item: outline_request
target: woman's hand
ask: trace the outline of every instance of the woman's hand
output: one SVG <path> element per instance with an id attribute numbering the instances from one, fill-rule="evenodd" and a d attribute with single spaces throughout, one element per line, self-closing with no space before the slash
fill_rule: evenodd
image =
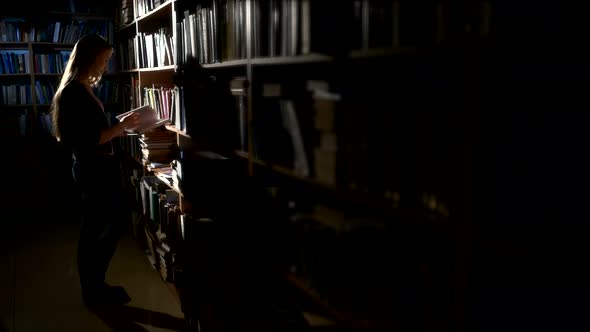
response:
<path id="1" fill-rule="evenodd" d="M 130 130 L 132 131 L 138 128 L 141 124 L 141 120 L 140 115 L 136 113 L 133 113 L 121 119 L 121 123 L 125 131 L 126 130 Z"/>
<path id="2" fill-rule="evenodd" d="M 121 119 L 119 123 L 102 131 L 99 140 L 99 144 L 103 144 L 111 140 L 116 137 L 126 136 L 126 130 L 134 130 L 141 126 L 141 120 L 138 114 L 133 113 Z"/>

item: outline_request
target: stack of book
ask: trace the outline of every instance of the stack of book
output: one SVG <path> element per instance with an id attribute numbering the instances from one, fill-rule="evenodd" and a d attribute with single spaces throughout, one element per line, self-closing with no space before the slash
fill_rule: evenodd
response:
<path id="1" fill-rule="evenodd" d="M 313 149 L 315 177 L 319 181 L 326 184 L 335 185 L 337 181 L 336 176 L 336 170 L 338 146 L 338 138 L 336 132 L 336 107 L 341 98 L 339 94 L 330 91 L 329 83 L 324 81 L 307 81 L 307 90 L 311 92 L 314 112 L 314 126 L 318 139 L 318 143 Z"/>
<path id="2" fill-rule="evenodd" d="M 169 245 L 166 242 L 164 238 L 158 247 L 156 247 L 158 270 L 163 280 L 168 281 L 172 281 L 173 272 L 172 268 L 174 261 L 174 256 Z"/>
<path id="3" fill-rule="evenodd" d="M 134 17 L 133 0 L 122 0 L 121 9 L 120 23 L 123 25 L 130 23 L 134 20 Z"/>
<path id="4" fill-rule="evenodd" d="M 160 128 L 144 133 L 139 136 L 139 141 L 142 154 L 142 163 L 145 165 L 152 163 L 169 163 L 176 155 L 176 137 L 174 133 L 163 128 Z"/>

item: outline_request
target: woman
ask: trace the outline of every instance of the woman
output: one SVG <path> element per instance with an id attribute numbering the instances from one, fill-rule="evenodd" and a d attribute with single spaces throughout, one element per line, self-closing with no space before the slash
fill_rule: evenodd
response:
<path id="1" fill-rule="evenodd" d="M 82 36 L 75 44 L 52 102 L 52 112 L 55 136 L 67 150 L 72 152 L 73 163 L 72 168 L 74 179 L 82 194 L 82 210 L 83 218 L 78 246 L 78 255 L 77 260 L 83 301 L 89 307 L 111 304 L 124 303 L 130 300 L 123 288 L 110 286 L 105 283 L 105 276 L 119 239 L 127 226 L 127 221 L 121 174 L 118 161 L 114 157 L 112 140 L 117 137 L 124 136 L 127 129 L 133 130 L 139 126 L 138 116 L 129 116 L 113 126 L 109 126 L 102 103 L 91 90 L 100 80 L 114 49 L 105 39 L 95 34 Z"/>

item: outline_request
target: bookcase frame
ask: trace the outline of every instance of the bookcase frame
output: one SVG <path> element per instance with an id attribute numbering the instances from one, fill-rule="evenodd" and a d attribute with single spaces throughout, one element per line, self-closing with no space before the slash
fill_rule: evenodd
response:
<path id="1" fill-rule="evenodd" d="M 37 97 L 36 82 L 40 79 L 48 79 L 55 78 L 56 89 L 60 73 L 36 73 L 35 60 L 36 49 L 41 47 L 50 49 L 54 51 L 67 50 L 71 51 L 75 44 L 67 43 L 39 42 L 34 41 L 22 42 L 4 42 L 0 41 L 0 50 L 14 50 L 12 49 L 26 50 L 28 54 L 29 68 L 30 73 L 14 74 L 0 74 L 0 80 L 7 78 L 29 78 L 29 84 L 31 88 L 31 104 L 6 104 L 2 105 L 3 108 L 14 109 L 30 109 L 27 119 L 27 123 L 25 137 L 44 137 L 47 133 L 43 132 L 39 121 L 39 115 L 49 111 L 50 103 L 39 103 Z M 115 12 L 110 16 L 96 15 L 88 13 L 83 13 L 60 11 L 51 11 L 47 13 L 50 18 L 60 19 L 62 21 L 96 21 L 115 22 Z M 23 19 L 27 23 L 31 23 L 35 21 L 34 17 L 29 17 L 30 13 L 18 16 L 13 15 L 3 16 L 1 18 L 10 18 L 17 17 Z M 106 73 L 105 77 L 110 78 L 115 73 Z M 113 24 L 113 33 L 117 29 Z M 39 15 L 37 12 L 32 15 Z"/>
<path id="2" fill-rule="evenodd" d="M 467 156 L 473 152 L 477 131 L 465 131 L 465 142 L 471 142 L 462 147 L 465 164 L 460 162 L 464 175 L 456 191 L 463 199 L 456 211 L 462 211 L 452 218 L 433 214 L 427 215 L 416 209 L 395 208 L 390 199 L 376 199 L 365 193 L 325 184 L 312 178 L 302 177 L 296 174 L 290 169 L 255 158 L 252 134 L 248 136 L 248 152 L 236 150 L 231 157 L 246 162 L 249 175 L 255 177 L 262 172 L 270 172 L 289 179 L 341 202 L 364 206 L 370 210 L 383 213 L 397 222 L 423 226 L 455 240 L 458 245 L 453 250 L 454 267 L 452 285 L 457 292 L 449 298 L 452 309 L 451 325 L 453 331 L 461 331 L 465 329 L 468 257 L 471 235 L 470 221 L 474 212 L 470 207 L 470 193 L 474 190 L 470 186 L 473 174 Z M 442 56 L 450 54 L 468 59 L 471 53 L 462 46 L 455 47 L 454 43 L 458 41 L 477 40 L 480 36 L 461 25 L 447 27 L 442 22 L 448 19 L 441 9 L 439 29 L 436 39 L 438 44 L 425 46 L 397 46 L 378 48 L 369 48 L 365 45 L 359 49 L 349 50 L 346 54 L 338 56 L 314 53 L 290 56 L 254 57 L 252 44 L 253 34 L 252 22 L 248 19 L 245 25 L 246 33 L 246 58 L 199 65 L 201 69 L 214 75 L 218 71 L 237 71 L 236 76 L 245 76 L 251 84 L 258 81 L 258 70 L 269 68 L 279 71 L 295 67 L 304 71 L 315 66 L 330 65 L 346 63 L 365 64 L 375 61 L 394 61 L 401 57 Z M 310 300 L 331 313 L 332 317 L 345 326 L 357 331 L 375 327 L 365 321 L 356 319 L 340 312 L 327 302 L 305 281 L 290 273 L 283 273 L 283 278 L 307 295 Z M 139 26 L 164 13 L 171 15 L 170 20 L 174 38 L 177 34 L 176 23 L 181 15 L 178 8 L 181 1 L 184 5 L 187 0 L 168 0 L 142 17 L 137 17 L 131 22 L 120 27 L 119 32 L 132 35 L 140 32 Z M 180 67 L 176 65 L 157 68 L 126 69 L 121 74 L 138 76 L 140 86 L 155 83 L 170 85 L 175 74 Z M 177 144 L 181 150 L 192 145 L 192 139 L 186 132 L 178 130 L 172 125 L 167 125 L 166 129 L 177 133 Z M 252 115 L 257 106 L 253 102 L 256 98 L 255 89 L 248 89 L 247 93 L 249 126 L 253 120 Z M 477 111 L 477 98 L 466 100 L 463 108 Z M 439 0 L 440 5 L 447 5 L 471 7 L 461 1 Z M 183 212 L 190 211 L 192 204 L 181 196 L 180 206 Z M 468 73 L 478 65 L 475 60 L 466 62 L 463 70 Z M 474 74 L 464 76 L 466 81 L 476 81 L 478 77 Z M 246 2 L 246 11 L 253 11 L 253 0 Z M 466 127 L 477 118 L 473 117 L 464 118 Z M 190 5 L 196 5 L 200 1 L 191 1 Z M 448 42 L 440 43 L 447 38 Z"/>

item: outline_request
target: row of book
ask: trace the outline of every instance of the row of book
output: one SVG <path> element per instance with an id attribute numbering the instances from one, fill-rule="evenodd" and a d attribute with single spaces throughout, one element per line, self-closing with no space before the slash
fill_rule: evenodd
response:
<path id="1" fill-rule="evenodd" d="M 0 74 L 26 74 L 30 73 L 30 65 L 29 52 L 25 50 L 0 50 Z"/>
<path id="2" fill-rule="evenodd" d="M 177 95 L 178 88 L 162 87 L 157 87 L 153 86 L 151 87 L 144 87 L 143 92 L 143 105 L 150 105 L 156 112 L 158 119 L 174 119 L 176 113 L 177 113 L 176 109 L 178 94 Z"/>
<path id="3" fill-rule="evenodd" d="M 35 73 L 57 73 L 62 74 L 65 68 L 71 54 L 72 50 L 61 50 L 50 53 L 42 54 L 34 54 Z"/>
<path id="4" fill-rule="evenodd" d="M 0 135 L 5 138 L 22 137 L 26 136 L 31 130 L 31 113 L 29 109 L 25 108 L 11 112 L 3 112 L 0 119 Z M 40 112 L 37 116 L 36 122 L 37 128 L 39 134 L 51 136 L 54 132 L 53 125 L 50 114 L 46 112 Z"/>
<path id="5" fill-rule="evenodd" d="M 126 155 L 140 163 L 141 163 L 142 155 L 141 147 L 137 135 L 131 136 L 126 136 L 119 138 L 117 146 L 119 150 L 124 152 L 123 153 Z"/>
<path id="6" fill-rule="evenodd" d="M 369 91 L 359 86 L 335 90 L 328 81 L 307 81 L 300 92 L 293 94 L 290 85 L 272 82 L 261 85 L 262 96 L 254 101 L 251 126 L 247 120 L 245 78 L 235 78 L 225 89 L 236 98 L 232 104 L 218 104 L 217 114 L 232 114 L 233 119 L 224 116 L 225 121 L 238 124 L 229 131 L 216 127 L 219 136 L 230 137 L 237 148 L 246 151 L 248 133 L 251 129 L 254 146 L 253 155 L 256 160 L 287 168 L 299 177 L 309 177 L 331 186 L 356 191 L 391 200 L 392 207 L 398 205 L 400 201 L 431 205 L 433 201 L 441 214 L 448 214 L 448 207 L 441 197 L 447 197 L 443 179 L 437 175 L 449 166 L 432 154 L 432 143 L 443 148 L 442 144 L 420 138 L 416 139 L 415 117 L 428 115 L 436 105 L 411 100 L 411 94 L 393 101 L 388 101 L 388 92 L 379 90 Z M 196 96 L 204 96 L 205 92 L 193 91 L 190 96 L 185 96 L 183 86 L 171 88 L 144 88 L 144 104 L 149 104 L 159 110 L 160 118 L 168 118 L 180 130 L 188 130 L 193 135 L 199 135 L 200 124 L 196 122 L 203 110 L 188 110 L 184 102 Z M 141 151 L 141 143 L 138 156 L 144 163 L 153 161 L 160 152 Z M 411 144 L 422 144 L 424 153 L 415 156 L 410 148 Z M 379 106 L 388 103 L 397 105 L 397 113 Z M 358 94 L 357 88 L 369 99 L 357 100 L 353 97 Z M 414 108 L 419 106 L 424 110 L 418 113 L 408 112 L 408 107 Z M 173 178 L 174 182 L 181 183 L 183 179 Z M 347 97 L 348 103 L 340 102 Z M 407 137 L 415 137 L 409 142 Z M 199 97 L 200 102 L 208 103 Z M 384 136 L 383 132 L 392 133 Z"/>
<path id="7" fill-rule="evenodd" d="M 364 102 L 341 104 L 342 93 L 333 91 L 327 81 L 308 81 L 301 97 L 294 97 L 279 83 L 267 83 L 262 86 L 262 97 L 256 100 L 251 126 L 247 121 L 246 81 L 244 77 L 237 77 L 226 87 L 235 98 L 232 104 L 218 105 L 217 112 L 223 113 L 222 107 L 230 107 L 231 119 L 225 118 L 226 122 L 236 123 L 231 132 L 221 132 L 221 136 L 230 137 L 236 149 L 247 151 L 248 131 L 252 131 L 254 147 L 253 155 L 255 159 L 283 167 L 302 177 L 309 177 L 325 184 L 383 197 L 390 200 L 393 207 L 405 199 L 406 189 L 414 186 L 410 182 L 418 170 L 411 166 L 416 162 L 413 158 L 404 158 L 403 141 L 397 141 L 397 135 L 378 138 L 375 133 L 382 132 L 382 128 L 395 128 L 394 132 L 399 132 L 412 118 L 404 118 L 405 112 L 401 111 L 395 114 L 377 110 L 374 103 L 379 100 L 384 102 L 385 95 L 369 93 L 373 101 L 368 105 Z M 176 129 L 198 134 L 194 127 L 198 114 L 191 114 L 192 120 L 187 121 L 188 111 L 185 104 L 184 87 L 179 86 L 172 88 L 144 88 L 143 103 L 151 105 L 158 110 L 159 118 L 169 118 Z M 139 161 L 153 162 L 163 151 L 143 151 L 140 145 L 129 147 Z M 435 198 L 436 204 L 442 214 L 448 214 L 448 209 L 439 198 Z M 428 194 L 425 204 L 432 205 L 432 195 Z M 356 124 L 356 127 L 342 127 L 343 123 Z M 436 192 L 434 183 L 430 183 L 430 192 Z M 413 200 L 425 200 L 414 195 Z M 177 183 L 181 179 L 170 179 Z M 352 92 L 348 90 L 348 99 Z M 424 178 L 433 178 L 425 174 Z"/>
<path id="8" fill-rule="evenodd" d="M 0 85 L 0 99 L 2 104 L 11 105 L 15 105 L 32 104 L 32 96 L 31 85 L 28 83 L 15 83 L 13 84 L 4 84 Z M 103 103 L 114 103 L 119 101 L 118 96 L 118 86 L 116 82 L 108 81 L 104 81 L 101 85 L 95 88 L 95 92 L 99 98 Z M 56 89 L 57 84 L 52 81 L 41 81 L 37 80 L 35 86 L 38 104 L 50 104 Z"/>
<path id="9" fill-rule="evenodd" d="M 246 17 L 246 2 L 239 0 L 229 0 L 223 3 L 219 1 L 211 1 L 203 4 L 199 3 L 194 10 L 184 10 L 182 18 L 177 24 L 177 43 L 180 63 L 186 63 L 189 58 L 195 58 L 200 63 L 211 63 L 246 57 L 245 21 Z"/>
<path id="10" fill-rule="evenodd" d="M 32 104 L 31 84 L 15 83 L 13 84 L 4 84 L 0 85 L 1 103 L 7 105 L 15 105 Z"/>
<path id="11" fill-rule="evenodd" d="M 170 29 L 164 27 L 153 33 L 146 33 L 142 32 L 123 42 L 121 48 L 128 51 L 120 53 L 121 64 L 124 69 L 150 68 L 166 66 L 175 64 L 174 43 Z"/>
<path id="12" fill-rule="evenodd" d="M 259 160 L 281 164 L 289 169 L 291 169 L 298 175 L 306 177 L 310 175 L 310 167 L 305 149 L 302 130 L 300 125 L 301 117 L 292 100 L 284 96 L 283 85 L 276 83 L 263 84 L 262 91 L 262 96 L 257 107 L 253 113 L 252 128 L 254 147 L 254 156 Z"/>
<path id="13" fill-rule="evenodd" d="M 115 81 L 109 80 L 102 80 L 98 86 L 94 88 L 95 95 L 105 104 L 111 104 L 120 102 L 120 94 L 119 83 Z"/>
<path id="14" fill-rule="evenodd" d="M 143 229 L 145 235 L 148 254 L 148 258 L 154 267 L 160 274 L 165 281 L 174 281 L 173 267 L 175 262 L 174 240 L 178 231 L 177 226 L 181 215 L 179 205 L 179 194 L 175 191 L 171 189 L 156 176 L 146 176 L 142 177 L 138 189 L 140 193 L 143 215 L 146 217 L 147 221 Z"/>
<path id="15" fill-rule="evenodd" d="M 250 125 L 248 119 L 248 87 L 249 83 L 246 77 L 235 77 L 230 82 L 230 91 L 234 101 L 234 108 L 237 113 L 237 118 L 239 134 L 239 143 L 236 148 L 244 153 L 249 151 L 248 143 L 249 127 Z"/>
<path id="16" fill-rule="evenodd" d="M 134 13 L 135 13 L 134 6 L 134 0 L 121 0 L 121 5 L 120 9 L 119 22 L 122 25 L 128 24 L 132 22 L 135 18 Z"/>
<path id="17" fill-rule="evenodd" d="M 70 50 L 61 50 L 49 53 L 45 51 L 33 55 L 34 73 L 46 74 L 51 73 L 62 74 L 72 51 Z M 28 50 L 0 50 L 0 74 L 29 74 L 31 71 L 30 54 Z M 115 72 L 115 62 L 112 57 L 107 65 L 107 72 Z"/>
<path id="18" fill-rule="evenodd" d="M 357 50 L 382 49 L 399 47 L 432 46 L 444 42 L 453 28 L 450 24 L 455 24 L 453 18 L 455 8 L 449 2 L 438 0 L 401 1 L 395 0 L 374 1 L 370 0 L 344 0 L 335 8 L 333 3 L 321 1 L 299 0 L 255 0 L 252 19 L 253 39 L 253 57 L 278 56 L 290 56 L 315 53 L 338 55 Z M 490 1 L 481 1 L 480 11 L 473 14 L 470 30 L 476 30 L 482 35 L 490 34 Z M 345 35 L 345 39 L 335 37 Z M 328 17 L 330 24 L 325 24 Z"/>
<path id="19" fill-rule="evenodd" d="M 54 132 L 53 123 L 51 116 L 48 112 L 40 112 L 38 115 L 39 128 L 42 134 L 50 136 L 53 136 Z"/>
<path id="20" fill-rule="evenodd" d="M 320 1 L 296 0 L 270 0 L 268 1 L 254 1 L 253 26 L 253 53 L 254 57 L 279 56 L 290 56 L 313 53 L 336 54 L 346 51 L 371 48 L 383 48 L 401 46 L 415 46 L 423 44 L 435 44 L 439 26 L 439 12 L 441 4 L 437 1 L 385 1 L 347 0 L 340 3 L 336 9 L 333 4 Z M 345 34 L 345 39 L 334 37 Z M 326 24 L 326 18 L 329 18 L 330 24 Z"/>
<path id="21" fill-rule="evenodd" d="M 171 165 L 169 164 L 176 156 L 176 138 L 175 133 L 160 127 L 146 132 L 142 134 L 138 137 L 139 145 L 141 152 L 141 160 L 144 165 L 148 165 L 154 163 Z"/>
<path id="22" fill-rule="evenodd" d="M 42 104 L 50 104 L 57 89 L 57 83 L 51 80 L 41 82 L 41 81 L 37 80 L 35 86 L 37 103 Z"/>
<path id="23" fill-rule="evenodd" d="M 97 33 L 110 41 L 114 41 L 114 27 L 112 21 L 88 20 L 55 21 L 47 24 L 35 24 L 19 18 L 5 18 L 0 21 L 0 37 L 2 42 L 46 42 L 57 43 L 74 44 L 81 36 L 92 33 Z"/>
<path id="24" fill-rule="evenodd" d="M 435 45 L 443 39 L 444 21 L 443 13 L 449 10 L 442 2 L 433 0 L 407 2 L 403 1 L 386 1 L 346 0 L 335 9 L 332 3 L 303 0 L 284 0 L 252 1 L 253 8 L 250 16 L 249 2 L 242 0 L 213 0 L 197 4 L 196 8 L 184 10 L 177 25 L 177 39 L 179 64 L 185 63 L 189 57 L 197 58 L 198 62 L 204 64 L 243 58 L 247 56 L 245 27 L 248 18 L 251 18 L 253 31 L 252 52 L 253 57 L 291 56 L 314 53 L 337 54 L 346 51 L 405 46 Z M 340 35 L 347 35 L 346 40 L 334 37 Z M 330 17 L 330 24 L 325 24 L 326 17 Z"/>
<path id="25" fill-rule="evenodd" d="M 166 0 L 133 0 L 133 13 L 135 13 L 135 17 L 140 17 L 154 10 L 158 7 L 166 2 Z"/>
<path id="26" fill-rule="evenodd" d="M 125 85 L 124 92 L 125 98 L 131 102 L 125 103 L 125 107 L 124 111 L 129 111 L 132 109 L 138 108 L 142 105 L 149 105 L 155 110 L 158 120 L 168 119 L 171 124 L 175 126 L 179 130 L 185 130 L 184 112 L 182 106 L 182 102 L 183 96 L 182 91 L 182 87 L 176 86 L 171 87 L 163 86 L 140 87 L 139 82 L 137 78 L 132 77 L 130 85 Z"/>
<path id="27" fill-rule="evenodd" d="M 253 157 L 259 161 L 284 168 L 296 176 L 310 178 L 331 187 L 381 198 L 384 203 L 389 202 L 392 207 L 406 204 L 413 206 L 433 206 L 440 215 L 449 215 L 448 203 L 451 180 L 443 174 L 452 174 L 452 160 L 447 161 L 442 155 L 457 153 L 450 150 L 453 146 L 442 133 L 448 124 L 443 104 L 435 105 L 413 99 L 412 94 L 400 95 L 393 101 L 390 90 L 369 91 L 370 87 L 354 87 L 334 89 L 328 81 L 309 80 L 294 93 L 288 83 L 269 83 L 262 85 L 262 97 L 255 99 L 252 114 Z M 427 129 L 425 125 L 437 123 L 439 127 Z M 417 146 L 422 146 L 419 153 L 414 152 Z M 240 116 L 236 111 L 236 119 Z"/>

